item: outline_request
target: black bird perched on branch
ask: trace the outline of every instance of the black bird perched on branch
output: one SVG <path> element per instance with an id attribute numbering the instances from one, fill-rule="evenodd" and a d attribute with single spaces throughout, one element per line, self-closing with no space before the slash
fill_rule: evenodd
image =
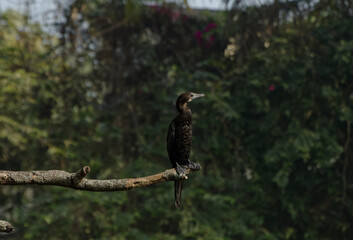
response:
<path id="1" fill-rule="evenodd" d="M 188 92 L 179 96 L 176 102 L 176 106 L 179 113 L 172 121 L 169 126 L 168 130 L 167 139 L 167 147 L 169 158 L 173 167 L 174 167 L 179 175 L 186 175 L 186 169 L 188 168 L 197 170 L 200 169 L 200 165 L 196 163 L 191 162 L 189 159 L 191 149 L 192 135 L 192 128 L 191 124 L 192 120 L 192 114 L 191 110 L 186 104 L 197 98 L 205 96 L 202 94 L 197 94 L 192 92 Z M 183 185 L 183 180 L 176 180 L 175 183 L 175 206 L 180 208 L 181 202 L 181 193 Z"/>

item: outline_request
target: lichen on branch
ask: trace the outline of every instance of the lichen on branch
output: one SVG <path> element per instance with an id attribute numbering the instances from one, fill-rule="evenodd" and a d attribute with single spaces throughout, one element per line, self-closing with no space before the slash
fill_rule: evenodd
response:
<path id="1" fill-rule="evenodd" d="M 8 222 L 0 220 L 0 232 L 4 232 L 9 233 L 14 231 L 14 229 L 12 225 Z"/>
<path id="2" fill-rule="evenodd" d="M 187 179 L 187 176 L 179 176 L 176 172 L 174 168 L 149 176 L 136 178 L 114 179 L 104 180 L 90 179 L 84 178 L 90 171 L 90 167 L 86 166 L 75 173 L 71 173 L 59 170 L 35 171 L 4 171 L 0 170 L 0 185 L 27 185 L 31 184 L 40 185 L 52 185 L 70 188 L 78 190 L 103 192 L 101 191 L 122 191 L 134 188 L 149 186 L 150 185 L 167 181 L 173 181 L 181 179 Z M 187 174 L 197 170 L 188 169 Z"/>

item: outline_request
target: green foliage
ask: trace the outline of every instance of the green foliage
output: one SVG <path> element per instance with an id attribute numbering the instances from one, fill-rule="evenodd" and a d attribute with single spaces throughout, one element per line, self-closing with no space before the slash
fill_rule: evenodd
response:
<path id="1" fill-rule="evenodd" d="M 182 208 L 175 211 L 173 203 L 173 183 L 168 183 L 126 192 L 102 193 L 79 192 L 55 187 L 2 187 L 0 191 L 0 216 L 13 223 L 19 231 L 12 239 L 261 239 L 266 240 L 289 239 L 351 239 L 353 232 L 351 224 L 352 220 L 351 128 L 353 113 L 353 99 L 351 79 L 353 75 L 353 31 L 352 13 L 335 1 L 321 1 L 309 7 L 304 1 L 290 2 L 277 1 L 267 6 L 236 8 L 229 12 L 204 13 L 200 11 L 189 12 L 175 4 L 163 4 L 156 6 L 143 6 L 144 1 L 74 1 L 65 11 L 66 21 L 60 25 L 60 34 L 55 37 L 43 32 L 39 26 L 26 22 L 24 17 L 14 12 L 6 12 L 1 14 L 0 43 L 0 167 L 9 170 L 62 169 L 74 171 L 87 164 L 93 169 L 88 177 L 103 179 L 145 176 L 170 168 L 166 153 L 165 137 L 168 124 L 176 113 L 174 106 L 177 95 L 188 90 L 206 93 L 206 98 L 192 104 L 194 131 L 192 160 L 201 163 L 202 171 L 189 177 L 183 192 Z"/>

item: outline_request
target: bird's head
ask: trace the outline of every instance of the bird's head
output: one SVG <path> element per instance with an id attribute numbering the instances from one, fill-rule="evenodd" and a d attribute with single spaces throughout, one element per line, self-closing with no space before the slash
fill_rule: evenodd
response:
<path id="1" fill-rule="evenodd" d="M 192 101 L 197 98 L 203 97 L 206 95 L 202 94 L 198 94 L 193 92 L 188 92 L 181 94 L 178 98 L 176 104 L 177 108 L 179 111 L 187 107 L 187 103 L 191 102 Z"/>

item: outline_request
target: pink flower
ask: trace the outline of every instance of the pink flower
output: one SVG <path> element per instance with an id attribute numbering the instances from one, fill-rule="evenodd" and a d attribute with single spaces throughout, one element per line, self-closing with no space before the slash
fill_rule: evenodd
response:
<path id="1" fill-rule="evenodd" d="M 195 37 L 198 38 L 202 38 L 202 31 L 201 30 L 197 30 L 194 34 Z"/>
<path id="2" fill-rule="evenodd" d="M 273 84 L 271 84 L 268 89 L 270 90 L 268 91 L 274 91 L 275 87 Z"/>
<path id="3" fill-rule="evenodd" d="M 199 45 L 203 44 L 202 43 L 202 31 L 201 30 L 197 30 L 194 34 L 195 37 Z"/>
<path id="4" fill-rule="evenodd" d="M 217 26 L 214 22 L 212 22 L 208 24 L 204 30 L 204 32 L 207 32 L 214 28 L 218 27 Z"/>

